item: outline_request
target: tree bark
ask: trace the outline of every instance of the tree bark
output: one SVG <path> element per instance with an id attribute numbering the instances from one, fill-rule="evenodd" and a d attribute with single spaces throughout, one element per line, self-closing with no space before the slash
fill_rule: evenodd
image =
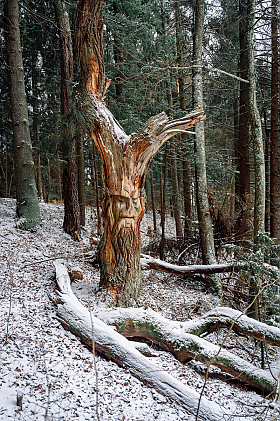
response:
<path id="1" fill-rule="evenodd" d="M 278 97 L 279 93 L 278 84 L 278 39 L 277 16 L 276 0 L 272 0 L 271 3 L 272 10 L 271 29 L 272 64 L 271 71 L 271 129 L 270 164 L 270 234 L 272 238 L 276 238 L 279 242 L 279 182 L 278 159 Z"/>
<path id="2" fill-rule="evenodd" d="M 70 118 L 72 103 L 72 94 L 71 83 L 73 79 L 73 56 L 72 41 L 69 17 L 65 7 L 65 3 L 61 0 L 54 0 L 57 24 L 60 29 L 59 33 L 60 41 L 61 63 L 61 113 L 64 126 L 62 151 L 66 162 L 63 172 L 63 188 L 64 210 L 64 220 L 63 227 L 65 232 L 71 235 L 74 240 L 79 240 L 80 236 L 80 213 L 77 178 L 77 171 L 75 159 L 76 154 L 74 140 L 76 130 L 74 126 L 73 115 Z"/>
<path id="3" fill-rule="evenodd" d="M 102 36 L 102 1 L 80 0 L 77 11 L 76 30 L 76 36 L 79 58 L 81 78 L 77 94 L 77 113 L 84 131 L 94 140 L 102 158 L 107 191 L 103 205 L 103 220 L 104 232 L 100 247 L 100 260 L 101 264 L 100 279 L 101 298 L 112 305 L 126 306 L 140 302 L 144 289 L 140 263 L 140 223 L 145 210 L 145 201 L 141 194 L 141 189 L 144 182 L 146 169 L 152 158 L 165 141 L 203 119 L 202 111 L 194 112 L 181 119 L 172 121 L 163 113 L 149 119 L 142 129 L 138 133 L 128 136 L 120 126 L 106 106 L 104 99 L 108 85 L 104 71 Z"/>
<path id="4" fill-rule="evenodd" d="M 4 3 L 4 22 L 6 43 L 7 59 L 7 67 L 10 99 L 13 134 L 13 144 L 15 163 L 16 178 L 17 216 L 19 219 L 19 227 L 23 229 L 34 229 L 40 222 L 40 216 L 38 194 L 36 188 L 34 166 L 32 154 L 32 146 L 30 137 L 27 102 L 25 89 L 23 63 L 22 57 L 20 37 L 20 30 L 19 7 L 18 0 L 9 0 Z"/>
<path id="5" fill-rule="evenodd" d="M 188 135 L 186 133 L 182 133 L 181 135 L 183 158 L 182 156 L 183 172 L 183 185 L 184 207 L 184 213 L 185 217 L 184 226 L 184 238 L 185 240 L 190 236 L 192 228 L 192 212 L 191 189 L 191 184 L 189 166 L 189 161 L 187 155 L 187 150 L 186 143 Z M 178 92 L 180 107 L 182 111 L 186 111 L 186 102 L 184 89 L 185 83 L 185 77 L 184 70 L 182 69 L 185 65 L 183 55 L 183 36 L 182 17 L 179 3 L 175 2 L 174 5 L 174 13 L 176 33 L 176 41 L 177 63 L 179 68 L 178 73 Z"/>
<path id="6" fill-rule="evenodd" d="M 206 170 L 205 141 L 204 122 L 202 121 L 197 124 L 195 129 L 196 133 L 195 138 L 195 167 L 196 189 L 196 199 L 202 254 L 203 264 L 215 264 L 216 262 L 212 221 L 209 210 L 208 193 Z M 204 0 L 197 0 L 195 7 L 195 20 L 194 25 L 193 48 L 193 106 L 203 108 L 203 92 L 202 69 L 202 46 L 204 19 Z M 219 296 L 222 294 L 221 283 L 220 279 L 217 275 L 208 279 L 208 287 L 211 292 Z"/>
<path id="7" fill-rule="evenodd" d="M 164 260 L 165 240 L 165 225 L 166 203 L 166 197 L 165 192 L 166 186 L 167 164 L 167 144 L 165 149 L 164 168 L 164 174 L 163 171 L 163 165 L 161 165 L 160 180 L 160 189 L 161 211 L 161 233 L 160 252 L 160 258 Z"/>
<path id="8" fill-rule="evenodd" d="M 78 195 L 79 199 L 80 217 L 80 224 L 85 227 L 85 200 L 86 202 L 85 193 L 85 178 L 84 155 L 84 141 L 80 130 L 77 130 L 77 163 L 78 185 Z"/>
<path id="9" fill-rule="evenodd" d="M 249 83 L 248 88 L 248 94 L 247 103 L 253 147 L 255 174 L 255 193 L 254 216 L 254 241 L 258 242 L 257 234 L 264 232 L 265 224 L 265 164 L 262 135 L 262 129 L 260 117 L 256 99 L 256 79 L 254 63 L 254 43 L 253 39 L 255 16 L 255 0 L 248 0 L 246 9 L 247 13 L 245 39 L 245 46 L 248 56 L 248 79 Z M 257 319 L 258 319 L 259 315 L 258 305 L 259 301 L 259 286 L 255 280 L 250 280 L 249 301 L 249 305 L 248 314 Z"/>
<path id="10" fill-rule="evenodd" d="M 153 174 L 152 170 L 150 174 L 151 186 L 151 203 L 152 207 L 153 221 L 154 231 L 156 234 L 157 230 L 157 226 L 156 211 L 155 203 L 154 190 Z"/>
<path id="11" fill-rule="evenodd" d="M 239 112 L 239 133 L 237 147 L 238 169 L 239 173 L 237 181 L 237 190 L 239 197 L 238 209 L 240 210 L 237 229 L 238 239 L 252 240 L 252 230 L 250 224 L 250 214 L 251 210 L 250 197 L 250 175 L 249 152 L 249 120 L 247 107 L 248 87 L 248 83 L 240 81 Z M 246 2 L 239 0 L 239 32 L 240 54 L 240 60 L 239 64 L 240 68 L 240 76 L 247 81 L 248 75 L 248 66 L 247 51 L 245 45 L 246 19 Z M 246 240 L 244 244 L 246 247 Z"/>

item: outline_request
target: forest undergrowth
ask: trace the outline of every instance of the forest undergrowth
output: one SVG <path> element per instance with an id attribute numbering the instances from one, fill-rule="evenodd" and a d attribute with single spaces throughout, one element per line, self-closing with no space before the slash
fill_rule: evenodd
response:
<path id="1" fill-rule="evenodd" d="M 63 205 L 41 203 L 42 226 L 35 232 L 22 231 L 16 228 L 14 217 L 16 203 L 11 199 L 0 199 L 1 266 L 0 271 L 1 328 L 0 345 L 0 420 L 70 420 L 77 418 L 84 420 L 96 420 L 96 382 L 91 353 L 74 335 L 64 330 L 57 318 L 52 300 L 55 290 L 54 259 L 62 259 L 71 271 L 82 274 L 83 279 L 73 279 L 72 288 L 75 294 L 83 303 L 87 303 L 87 291 L 89 282 L 94 310 L 101 310 L 94 299 L 99 279 L 98 269 L 87 260 L 87 256 L 95 251 L 90 239 L 96 227 L 96 222 L 88 208 L 85 228 L 82 232 L 82 241 L 85 259 L 83 268 L 80 244 L 62 232 Z M 194 421 L 195 417 L 188 414 L 176 403 L 140 382 L 127 371 L 98 356 L 96 360 L 99 382 L 98 391 L 100 420 L 136 420 L 185 420 Z M 186 321 L 202 315 L 220 304 L 218 299 L 206 293 L 205 284 L 202 278 L 186 278 L 146 269 L 144 274 L 149 294 L 158 312 L 170 319 Z M 246 420 L 280 420 L 279 412 L 275 412 L 272 396 L 266 396 L 223 373 L 217 368 L 211 366 L 204 392 L 205 397 L 220 405 L 225 414 L 225 418 L 234 420 L 237 415 Z M 169 353 L 150 347 L 151 356 L 147 357 L 161 370 L 165 370 L 185 384 L 200 392 L 204 385 L 206 366 L 193 360 L 183 365 Z M 231 333 L 224 347 L 258 366 L 261 366 L 261 349 L 255 340 Z M 279 350 L 269 345 L 266 349 L 266 369 L 277 369 Z M 151 238 L 148 234 L 151 216 L 146 213 L 141 228 L 143 245 L 147 251 Z M 227 332 L 225 328 L 207 335 L 213 343 L 221 344 Z M 167 219 L 167 236 L 171 239 L 175 228 L 172 218 Z M 238 302 L 226 298 L 231 306 L 242 310 L 242 295 Z M 194 259 L 196 255 L 188 257 Z"/>

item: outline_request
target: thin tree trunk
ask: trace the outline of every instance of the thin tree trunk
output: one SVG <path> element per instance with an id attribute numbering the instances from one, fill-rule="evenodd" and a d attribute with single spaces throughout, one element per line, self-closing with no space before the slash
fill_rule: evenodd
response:
<path id="1" fill-rule="evenodd" d="M 84 144 L 82 135 L 80 131 L 81 130 L 77 130 L 77 157 L 78 189 L 79 204 L 80 210 L 80 224 L 85 227 L 85 178 L 84 157 Z"/>
<path id="2" fill-rule="evenodd" d="M 80 239 L 80 212 L 78 192 L 77 181 L 77 172 L 75 160 L 75 151 L 74 138 L 75 132 L 74 123 L 70 121 L 67 117 L 71 112 L 72 93 L 70 84 L 73 78 L 73 57 L 72 42 L 69 18 L 68 14 L 65 8 L 65 3 L 61 0 L 54 0 L 57 24 L 60 29 L 59 33 L 60 41 L 61 63 L 61 111 L 64 123 L 64 136 L 62 148 L 63 154 L 67 162 L 63 172 L 63 188 L 64 210 L 64 220 L 63 227 L 65 232 L 71 235 L 74 240 Z"/>
<path id="3" fill-rule="evenodd" d="M 20 218 L 19 224 L 21 229 L 34 229 L 40 222 L 40 216 L 38 196 L 36 188 L 34 166 L 31 141 L 30 137 L 27 102 L 25 89 L 23 63 L 21 50 L 20 35 L 19 5 L 17 0 L 9 0 L 4 3 L 4 18 L 7 58 L 7 67 L 12 120 L 13 134 L 13 142 L 15 163 L 16 175 L 17 217 Z"/>
<path id="4" fill-rule="evenodd" d="M 271 136 L 270 159 L 270 234 L 272 238 L 276 238 L 279 242 L 279 189 L 278 185 L 279 181 L 278 160 L 278 102 L 279 104 L 278 95 L 279 95 L 278 88 L 278 39 L 277 16 L 276 0 L 272 0 L 271 3 L 272 10 L 271 29 L 272 55 L 271 82 Z"/>
<path id="5" fill-rule="evenodd" d="M 248 89 L 248 83 L 240 81 L 239 114 L 239 134 L 237 147 L 238 163 L 238 171 L 237 190 L 239 194 L 239 200 L 238 207 L 241 213 L 239 217 L 237 231 L 238 239 L 251 240 L 252 238 L 252 232 L 250 222 L 251 205 L 250 200 L 250 176 L 249 153 L 249 120 L 247 107 Z M 246 17 L 246 2 L 239 0 L 239 31 L 240 53 L 240 76 L 246 80 L 248 76 L 248 70 L 247 51 L 245 45 Z M 245 240 L 244 247 L 247 244 Z"/>
<path id="6" fill-rule="evenodd" d="M 161 165 L 160 182 L 160 188 L 161 210 L 161 233 L 160 252 L 160 257 L 163 261 L 164 257 L 165 243 L 165 226 L 166 204 L 166 194 L 165 196 L 166 189 L 167 167 L 167 144 L 165 147 L 164 170 L 164 174 L 162 171 L 163 165 Z"/>
<path id="7" fill-rule="evenodd" d="M 157 227 L 156 212 L 155 203 L 154 190 L 153 177 L 153 173 L 151 170 L 150 174 L 151 186 L 151 201 L 153 217 L 154 232 L 156 233 L 157 231 Z"/>
<path id="8" fill-rule="evenodd" d="M 184 88 L 185 84 L 185 77 L 184 70 L 182 69 L 185 65 L 183 57 L 183 34 L 182 19 L 180 7 L 179 3 L 175 1 L 174 8 L 175 13 L 174 13 L 176 32 L 176 41 L 177 63 L 179 67 L 178 74 L 178 84 L 179 90 L 178 94 L 179 98 L 180 108 L 182 111 L 186 111 L 186 104 Z M 191 188 L 191 184 L 189 166 L 189 162 L 187 156 L 187 148 L 185 144 L 188 138 L 187 134 L 183 133 L 181 135 L 181 139 L 183 146 L 183 155 L 182 159 L 183 167 L 183 184 L 184 206 L 185 221 L 184 222 L 184 236 L 185 240 L 191 233 L 192 227 L 191 221 L 192 217 L 192 213 Z"/>
<path id="9" fill-rule="evenodd" d="M 196 197 L 197 211 L 199 224 L 200 238 L 203 262 L 205 264 L 212 264 L 216 263 L 213 231 L 211 218 L 209 208 L 206 169 L 205 142 L 204 122 L 200 121 L 195 128 L 195 166 L 196 188 Z M 197 0 L 195 8 L 195 19 L 193 45 L 193 104 L 195 108 L 203 108 L 203 97 L 202 64 L 202 46 L 204 19 L 204 0 Z M 208 279 L 208 289 L 216 295 L 221 296 L 222 292 L 220 279 L 217 275 Z"/>
<path id="10" fill-rule="evenodd" d="M 248 0 L 247 7 L 247 24 L 245 36 L 245 46 L 248 56 L 248 79 L 249 83 L 248 94 L 248 100 L 247 104 L 250 123 L 254 157 L 255 177 L 255 195 L 254 218 L 254 241 L 258 242 L 257 234 L 264 232 L 265 210 L 265 163 L 263 146 L 261 122 L 256 99 L 256 79 L 254 63 L 254 46 L 253 42 L 255 15 L 255 0 Z M 259 286 L 255 280 L 250 280 L 249 295 L 249 305 L 248 314 L 258 320 L 259 314 L 258 306 L 259 300 Z"/>
<path id="11" fill-rule="evenodd" d="M 37 56 L 36 54 L 36 50 L 32 51 L 32 80 L 33 102 L 33 144 L 34 152 L 35 174 L 36 185 L 37 189 L 39 198 L 43 199 L 42 181 L 41 172 L 40 162 L 39 143 L 39 138 L 40 128 L 38 118 L 38 112 L 39 114 L 38 105 L 38 84 L 37 77 L 36 60 Z M 36 39 L 35 44 L 36 46 Z"/>

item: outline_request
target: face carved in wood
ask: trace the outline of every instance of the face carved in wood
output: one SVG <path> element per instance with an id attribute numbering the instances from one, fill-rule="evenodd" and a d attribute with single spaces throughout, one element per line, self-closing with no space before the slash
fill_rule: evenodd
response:
<path id="1" fill-rule="evenodd" d="M 120 196 L 115 195 L 111 197 L 112 202 L 111 207 L 112 205 L 112 211 L 115 222 L 122 227 L 128 227 L 134 228 L 142 212 L 142 203 L 140 197 L 136 198 Z"/>

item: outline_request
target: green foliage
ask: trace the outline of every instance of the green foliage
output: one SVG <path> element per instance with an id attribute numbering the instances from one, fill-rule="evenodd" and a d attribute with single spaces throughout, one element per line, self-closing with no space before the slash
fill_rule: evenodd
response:
<path id="1" fill-rule="evenodd" d="M 235 245 L 227 245 L 226 248 L 231 255 L 234 254 L 234 261 L 238 267 L 243 263 L 247 269 L 242 270 L 249 284 L 251 280 L 259 287 L 260 295 L 260 316 L 267 321 L 280 324 L 280 272 L 279 268 L 280 262 L 280 246 L 275 243 L 275 239 L 273 239 L 266 233 L 259 233 L 256 238 L 254 243 L 249 241 L 246 247 Z"/>

